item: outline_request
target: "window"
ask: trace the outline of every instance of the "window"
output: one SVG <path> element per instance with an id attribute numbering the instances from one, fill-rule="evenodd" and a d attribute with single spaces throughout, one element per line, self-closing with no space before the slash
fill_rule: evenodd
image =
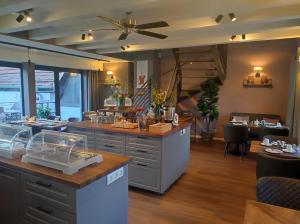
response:
<path id="1" fill-rule="evenodd" d="M 40 70 L 35 70 L 35 75 L 36 95 L 36 101 L 37 113 L 39 117 L 39 112 L 41 108 L 46 109 L 44 108 L 49 108 L 50 110 L 50 114 L 55 115 L 56 113 L 56 109 L 55 102 L 56 104 L 55 95 L 55 75 L 54 71 Z"/>
<path id="2" fill-rule="evenodd" d="M 82 118 L 82 104 L 81 83 L 81 74 L 77 73 L 63 72 L 59 72 L 59 77 L 60 99 L 60 108 L 61 118 L 62 120 L 66 120 L 71 117 Z"/>
<path id="3" fill-rule="evenodd" d="M 6 67 L 0 66 L 0 121 L 4 122 L 6 121 L 7 122 L 15 120 L 20 120 L 21 118 L 23 109 L 22 104 L 21 78 L 21 70 L 20 68 L 10 67 Z"/>

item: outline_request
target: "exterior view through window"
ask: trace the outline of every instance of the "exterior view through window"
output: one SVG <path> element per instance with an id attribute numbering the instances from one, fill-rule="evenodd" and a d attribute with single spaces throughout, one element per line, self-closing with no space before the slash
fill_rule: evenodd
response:
<path id="1" fill-rule="evenodd" d="M 64 72 L 60 72 L 59 75 L 60 97 L 60 108 L 61 118 L 62 120 L 66 120 L 71 117 L 81 118 L 82 116 L 82 109 L 81 78 L 81 74 L 77 73 Z"/>
<path id="2" fill-rule="evenodd" d="M 42 115 L 43 114 L 47 114 L 54 115 L 56 114 L 55 105 L 55 86 L 54 71 L 39 70 L 35 70 L 36 93 L 36 101 L 37 113 L 38 117 L 43 118 L 47 118 Z"/>
<path id="3" fill-rule="evenodd" d="M 0 65 L 0 121 L 3 122 L 7 122 L 21 119 L 22 113 L 22 101 L 21 80 L 21 69 L 19 68 L 7 67 L 1 67 Z"/>

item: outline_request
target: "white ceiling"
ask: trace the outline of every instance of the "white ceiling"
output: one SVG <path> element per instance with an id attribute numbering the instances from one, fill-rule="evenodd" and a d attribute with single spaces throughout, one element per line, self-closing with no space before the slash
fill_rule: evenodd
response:
<path id="1" fill-rule="evenodd" d="M 18 0 L 0 0 L 0 33 L 4 34 L 68 48 L 75 52 L 76 50 L 87 51 L 90 55 L 120 52 L 120 45 L 131 45 L 130 50 L 135 51 L 216 44 L 229 42 L 229 37 L 234 34 L 238 35 L 243 33 L 247 33 L 247 41 L 264 40 L 300 37 L 300 0 L 294 0 L 126 0 Z M 115 28 L 110 24 L 96 17 L 99 15 L 109 17 L 116 20 L 124 18 L 127 11 L 131 11 L 138 24 L 164 20 L 169 23 L 169 27 L 148 30 L 168 35 L 167 39 L 162 40 L 131 33 L 125 42 L 116 40 L 122 31 L 102 31 L 94 32 L 94 40 L 81 40 L 82 29 Z M 33 8 L 32 14 L 34 21 L 30 23 L 25 22 L 19 23 L 15 21 L 17 11 Z M 229 12 L 234 12 L 237 17 L 237 22 L 231 22 L 228 17 Z M 214 20 L 218 14 L 223 14 L 224 18 L 218 25 Z M 7 37 L 0 35 L 0 41 Z M 239 42 L 241 39 L 239 35 L 235 41 Z"/>

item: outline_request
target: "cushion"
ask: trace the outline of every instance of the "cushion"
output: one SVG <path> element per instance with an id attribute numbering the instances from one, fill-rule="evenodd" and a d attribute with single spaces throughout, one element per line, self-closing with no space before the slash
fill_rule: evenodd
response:
<path id="1" fill-rule="evenodd" d="M 233 120 L 235 120 L 237 122 L 241 122 L 245 121 L 249 122 L 250 119 L 249 116 L 233 116 Z"/>
<path id="2" fill-rule="evenodd" d="M 279 121 L 279 119 L 274 119 L 263 117 L 263 120 L 268 123 L 275 124 L 277 124 Z"/>

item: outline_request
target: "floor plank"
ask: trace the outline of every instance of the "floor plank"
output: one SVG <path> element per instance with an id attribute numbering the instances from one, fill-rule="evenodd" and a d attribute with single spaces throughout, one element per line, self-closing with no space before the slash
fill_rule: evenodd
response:
<path id="1" fill-rule="evenodd" d="M 240 157 L 229 155 L 224 160 L 223 155 L 224 144 L 221 141 L 208 144 L 191 144 L 191 157 L 189 166 L 187 171 L 163 196 L 145 191 L 131 188 L 129 194 L 129 224 L 196 224 L 200 223 L 217 224 L 239 224 L 243 223 L 246 200 L 255 200 L 255 160 L 247 157 L 243 162 Z"/>

